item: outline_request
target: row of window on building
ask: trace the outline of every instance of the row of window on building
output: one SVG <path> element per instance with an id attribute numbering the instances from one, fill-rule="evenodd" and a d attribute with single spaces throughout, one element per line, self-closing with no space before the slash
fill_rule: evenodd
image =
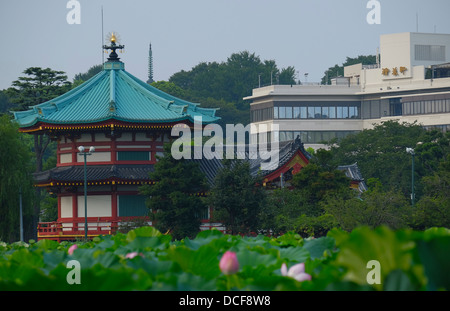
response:
<path id="1" fill-rule="evenodd" d="M 360 119 L 360 102 L 356 104 L 333 106 L 282 106 L 260 109 L 251 111 L 251 122 L 256 122 L 274 119 Z"/>
<path id="2" fill-rule="evenodd" d="M 340 140 L 348 135 L 357 133 L 359 131 L 278 131 L 278 141 L 281 142 L 290 141 L 295 139 L 299 136 L 303 143 L 316 144 L 325 143 L 330 141 L 336 139 Z M 266 134 L 251 134 L 251 143 L 269 143 L 275 140 L 272 136 L 277 134 L 269 132 Z"/>
<path id="3" fill-rule="evenodd" d="M 420 101 L 403 102 L 402 109 L 402 114 L 405 115 L 429 114 L 438 113 L 445 113 L 450 112 L 450 98 L 446 99 L 439 99 Z"/>
<path id="4" fill-rule="evenodd" d="M 442 113 L 446 113 L 450 112 L 450 98 L 444 99 L 439 99 L 416 101 L 405 101 L 400 98 L 394 98 L 387 100 L 368 100 L 363 102 L 364 108 L 362 112 L 360 102 L 353 104 L 335 106 L 329 105 L 293 106 L 278 106 L 254 110 L 251 111 L 251 122 L 257 122 L 276 119 L 366 119 L 370 119 L 391 116 L 413 115 Z"/>

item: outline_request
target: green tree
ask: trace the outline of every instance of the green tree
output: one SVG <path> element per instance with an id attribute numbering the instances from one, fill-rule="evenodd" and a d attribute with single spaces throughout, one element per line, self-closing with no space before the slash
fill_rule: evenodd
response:
<path id="1" fill-rule="evenodd" d="M 446 160 L 447 155 L 450 154 L 450 132 L 442 133 L 444 132 L 434 129 L 432 129 L 425 132 L 423 136 L 421 141 L 416 145 L 415 152 L 417 156 L 417 161 L 420 165 L 421 171 L 424 175 L 429 176 L 434 175 L 437 171 L 441 169 L 442 162 Z"/>
<path id="2" fill-rule="evenodd" d="M 166 93 L 181 99 L 191 101 L 194 97 L 186 90 L 172 82 L 164 81 L 156 81 L 150 84 L 152 86 Z"/>
<path id="3" fill-rule="evenodd" d="M 386 225 L 393 229 L 407 228 L 411 218 L 411 208 L 408 201 L 402 193 L 391 190 L 387 191 L 383 191 L 380 187 L 376 188 L 362 193 L 360 197 L 346 198 L 335 196 L 331 196 L 320 203 L 325 214 L 333 216 L 336 225 L 342 229 L 347 231 L 351 231 L 359 226 L 368 226 L 374 228 L 382 225 Z"/>
<path id="4" fill-rule="evenodd" d="M 406 147 L 414 148 L 420 142 L 425 142 L 432 137 L 426 135 L 426 130 L 420 125 L 415 123 L 411 124 L 406 122 L 400 123 L 395 120 L 383 122 L 377 125 L 372 129 L 367 129 L 355 134 L 346 137 L 336 144 L 330 145 L 333 156 L 332 162 L 335 166 L 345 163 L 353 163 L 357 162 L 362 174 L 366 179 L 371 178 L 378 178 L 383 186 L 385 191 L 390 190 L 401 191 L 405 196 L 409 196 L 411 191 L 411 155 L 406 152 Z M 424 175 L 423 165 L 416 158 L 415 165 L 415 180 L 420 181 L 420 177 Z M 420 195 L 420 183 L 416 182 L 416 194 Z"/>
<path id="5" fill-rule="evenodd" d="M 216 115 L 222 118 L 216 122 L 225 129 L 226 124 L 232 124 L 239 123 L 244 124 L 248 121 L 249 115 L 249 111 L 238 110 L 234 104 L 221 99 L 220 100 L 212 97 L 208 97 L 204 98 L 196 96 L 193 91 L 182 88 L 176 84 L 172 82 L 164 81 L 159 81 L 151 83 L 151 85 L 166 93 L 184 100 L 200 103 L 202 108 L 218 108 Z"/>
<path id="6" fill-rule="evenodd" d="M 438 169 L 434 174 L 423 178 L 423 182 L 425 186 L 423 197 L 418 201 L 415 207 L 412 226 L 416 229 L 423 230 L 434 226 L 450 228 L 450 155 L 447 154 L 447 158 L 443 161 L 441 161 Z"/>
<path id="7" fill-rule="evenodd" d="M 78 81 L 84 82 L 88 80 L 103 70 L 103 66 L 102 64 L 98 64 L 90 67 L 87 72 L 83 73 L 79 73 L 74 76 L 74 85 Z"/>
<path id="8" fill-rule="evenodd" d="M 318 203 L 326 197 L 333 194 L 337 194 L 346 198 L 352 196 L 352 194 L 350 187 L 350 180 L 342 171 L 335 169 L 328 169 L 314 162 L 313 160 L 295 175 L 291 181 L 292 186 L 298 191 L 299 191 L 309 204 L 318 207 Z M 315 216 L 321 214 L 322 210 L 316 209 Z"/>
<path id="9" fill-rule="evenodd" d="M 171 146 L 167 143 L 164 148 L 164 154 L 154 166 L 154 172 L 150 173 L 151 180 L 156 182 L 155 184 L 143 186 L 140 189 L 141 193 L 148 196 L 147 205 L 150 210 L 150 215 L 154 223 L 155 228 L 162 232 L 169 232 L 176 239 L 181 239 L 187 237 L 193 237 L 200 231 L 200 219 L 201 215 L 207 208 L 203 200 L 198 194 L 206 191 L 208 187 L 205 176 L 200 170 L 197 163 L 183 159 L 179 160 L 174 159 L 171 154 Z"/>
<path id="10" fill-rule="evenodd" d="M 203 62 L 195 66 L 189 71 L 181 71 L 171 76 L 169 81 L 188 92 L 189 100 L 194 100 L 203 104 L 213 99 L 217 101 L 227 103 L 223 106 L 219 106 L 218 115 L 230 120 L 233 124 L 240 123 L 245 124 L 249 124 L 249 104 L 243 98 L 252 94 L 252 88 L 272 84 L 295 84 L 295 69 L 291 66 L 280 70 L 277 66 L 274 60 L 266 60 L 262 61 L 259 56 L 247 51 L 243 51 L 239 53 L 233 53 L 226 61 L 221 63 L 215 62 Z M 245 112 L 244 114 L 234 113 L 234 120 L 230 103 L 239 112 Z M 225 112 L 222 108 L 226 108 Z"/>
<path id="11" fill-rule="evenodd" d="M 278 232 L 295 231 L 304 237 L 311 236 L 324 236 L 335 224 L 335 219 L 330 215 L 325 212 L 322 203 L 331 197 L 335 197 L 345 199 L 349 199 L 356 196 L 356 193 L 350 189 L 350 180 L 342 171 L 335 169 L 326 163 L 328 162 L 329 153 L 324 150 L 318 150 L 307 166 L 303 167 L 301 171 L 296 174 L 290 182 L 292 189 L 288 190 L 284 189 L 274 191 L 269 199 L 270 205 L 275 208 L 276 212 L 272 215 L 273 231 Z"/>
<path id="12" fill-rule="evenodd" d="M 63 71 L 55 71 L 49 68 L 43 69 L 39 67 L 29 67 L 24 72 L 27 76 L 20 77 L 15 81 L 12 82 L 12 86 L 5 91 L 10 99 L 10 101 L 16 105 L 12 110 L 26 110 L 31 106 L 41 104 L 67 92 L 71 87 L 71 83 L 67 81 L 67 77 Z M 45 158 L 50 156 L 47 147 L 51 144 L 51 140 L 49 136 L 45 134 L 33 134 L 34 142 L 32 148 L 35 155 L 35 172 L 41 172 L 45 163 Z M 41 189 L 38 187 L 35 188 L 36 195 L 33 218 L 33 227 L 36 235 L 37 231 L 37 225 L 40 213 Z M 53 146 L 53 150 L 57 149 Z"/>
<path id="13" fill-rule="evenodd" d="M 8 113 L 14 106 L 14 104 L 10 102 L 10 101 L 5 91 L 0 91 L 0 115 L 3 114 Z"/>
<path id="14" fill-rule="evenodd" d="M 304 230 L 299 229 L 299 218 L 304 217 L 309 217 L 314 218 L 317 213 L 315 205 L 311 204 L 301 191 L 295 189 L 283 188 L 279 188 L 271 191 L 267 198 L 267 203 L 260 215 L 261 228 L 275 235 L 279 235 L 291 231 L 299 232 Z"/>
<path id="15" fill-rule="evenodd" d="M 19 216 L 20 206 L 20 191 L 22 194 L 24 236 L 30 236 L 32 226 L 30 217 L 32 212 L 33 200 L 33 183 L 31 174 L 30 159 L 31 155 L 29 150 L 21 138 L 23 134 L 19 134 L 17 126 L 11 122 L 10 117 L 5 115 L 0 117 L 0 215 L 0 241 L 12 242 L 19 240 L 20 226 L 20 220 Z"/>
<path id="16" fill-rule="evenodd" d="M 23 76 L 12 82 L 12 86 L 5 91 L 9 97 L 11 102 L 15 104 L 14 110 L 26 110 L 31 106 L 45 102 L 65 93 L 71 88 L 71 83 L 67 81 L 67 77 L 63 71 L 55 71 L 49 68 L 43 69 L 39 67 L 29 67 L 22 72 L 27 76 Z"/>
<path id="17" fill-rule="evenodd" d="M 362 63 L 362 65 L 369 65 L 376 64 L 376 56 L 374 55 L 359 55 L 358 57 L 354 58 L 347 57 L 345 62 L 340 66 L 337 64 L 332 67 L 329 67 L 325 72 L 323 78 L 322 76 L 321 84 L 331 84 L 331 79 L 344 75 L 344 67 L 346 66 L 350 66 L 355 64 Z"/>
<path id="18" fill-rule="evenodd" d="M 213 207 L 214 219 L 224 224 L 231 234 L 255 232 L 260 228 L 259 224 L 260 215 L 266 202 L 266 193 L 259 176 L 255 177 L 250 174 L 250 167 L 248 162 L 236 160 L 236 161 L 225 159 L 223 162 L 224 167 L 220 169 L 215 178 L 214 184 L 207 198 L 209 205 Z"/>

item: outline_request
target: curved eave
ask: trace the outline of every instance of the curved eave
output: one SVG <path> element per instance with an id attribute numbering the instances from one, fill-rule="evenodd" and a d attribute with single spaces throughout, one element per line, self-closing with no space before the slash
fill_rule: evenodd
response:
<path id="1" fill-rule="evenodd" d="M 40 123 L 45 123 L 58 125 L 89 124 L 114 120 L 132 123 L 169 123 L 187 121 L 194 122 L 196 117 L 202 117 L 202 123 L 207 124 L 215 122 L 221 118 L 215 116 L 216 109 L 198 107 L 199 104 L 190 103 L 165 93 L 145 83 L 122 69 L 109 70 L 105 69 L 81 85 L 58 97 L 49 101 L 32 107 L 28 111 L 13 112 L 15 120 L 22 129 L 35 127 Z"/>
<path id="2" fill-rule="evenodd" d="M 136 166 L 132 165 L 95 165 L 87 167 L 87 181 L 89 186 L 98 185 L 102 185 L 127 184 L 146 183 L 151 181 L 149 174 L 153 169 L 153 164 L 146 165 L 140 165 Z M 67 167 L 58 167 L 45 171 L 33 174 L 35 182 L 35 186 L 41 187 L 56 186 L 77 186 L 84 185 L 84 170 L 83 166 L 71 166 Z"/>
<path id="3" fill-rule="evenodd" d="M 118 129 L 123 128 L 136 128 L 134 129 L 144 128 L 169 129 L 179 124 L 183 124 L 191 127 L 195 125 L 192 119 L 187 117 L 184 117 L 177 120 L 153 120 L 142 122 L 131 122 L 117 118 L 112 118 L 95 122 L 85 122 L 83 123 L 79 122 L 53 123 L 42 121 L 38 121 L 34 126 L 26 127 L 20 127 L 19 131 L 23 133 L 41 132 L 50 131 L 65 131 L 90 129 L 88 130 L 96 129 L 100 130 L 110 128 L 114 128 Z M 203 126 L 210 123 L 203 122 Z"/>

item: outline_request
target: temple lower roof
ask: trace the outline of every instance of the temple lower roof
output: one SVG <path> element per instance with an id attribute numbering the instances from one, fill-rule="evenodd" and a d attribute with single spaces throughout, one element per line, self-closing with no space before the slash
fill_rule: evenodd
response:
<path id="1" fill-rule="evenodd" d="M 125 165 L 87 165 L 86 172 L 88 182 L 94 182 L 112 180 L 137 181 L 150 181 L 149 173 L 154 172 L 154 165 L 146 165 L 138 164 L 136 165 L 129 164 Z M 279 152 L 279 161 L 270 166 L 265 170 L 261 170 L 261 164 L 265 162 L 270 162 L 270 158 L 265 160 L 259 156 L 255 159 L 251 159 L 251 153 L 248 144 L 244 150 L 243 160 L 250 162 L 250 171 L 251 175 L 256 176 L 259 172 L 263 176 L 267 176 L 282 167 L 287 163 L 300 151 L 308 160 L 311 156 L 304 150 L 303 145 L 299 140 L 295 140 L 280 145 Z M 67 183 L 80 182 L 84 181 L 84 165 L 76 165 L 74 166 L 66 166 L 58 167 L 42 172 L 34 174 L 35 182 L 40 185 L 52 183 Z M 200 169 L 204 174 L 209 184 L 213 186 L 215 176 L 223 166 L 222 160 L 216 158 L 208 159 L 203 157 L 199 159 L 188 160 L 198 163 Z M 235 159 L 239 154 L 235 149 Z"/>
<path id="2" fill-rule="evenodd" d="M 300 140 L 296 139 L 279 145 L 279 157 L 278 162 L 274 163 L 265 170 L 261 170 L 261 164 L 270 160 L 265 160 L 259 156 L 255 159 L 250 159 L 249 145 L 244 151 L 244 161 L 248 161 L 250 165 L 250 172 L 252 176 L 256 176 L 260 174 L 266 182 L 279 177 L 281 172 L 292 174 L 292 170 L 295 169 L 295 159 L 301 155 L 300 166 L 305 166 L 312 156 L 305 150 Z M 86 168 L 87 181 L 92 185 L 91 183 L 113 181 L 147 183 L 153 182 L 150 178 L 149 174 L 154 171 L 154 165 L 133 164 L 119 165 L 88 165 Z M 68 166 L 58 167 L 42 172 L 34 174 L 35 182 L 41 186 L 63 186 L 66 184 L 72 185 L 76 183 L 82 184 L 84 180 L 84 165 L 77 165 L 75 166 Z M 222 160 L 216 158 L 208 159 L 203 157 L 199 159 L 188 160 L 198 163 L 200 170 L 204 173 L 208 183 L 213 186 L 216 175 L 223 166 Z M 356 163 L 355 164 L 339 166 L 338 169 L 344 171 L 347 177 L 359 184 L 359 190 L 362 192 L 368 189 Z M 235 149 L 235 159 L 239 153 Z"/>

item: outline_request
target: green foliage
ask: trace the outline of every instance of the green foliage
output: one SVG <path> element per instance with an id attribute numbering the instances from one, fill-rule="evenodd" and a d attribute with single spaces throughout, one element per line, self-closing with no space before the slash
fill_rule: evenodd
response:
<path id="1" fill-rule="evenodd" d="M 350 193 L 350 179 L 342 171 L 335 169 L 329 169 L 313 162 L 311 162 L 292 178 L 291 184 L 294 188 L 302 193 L 302 195 L 310 204 L 317 205 L 317 203 L 329 195 L 335 194 L 339 194 L 339 196 L 349 197 Z"/>
<path id="2" fill-rule="evenodd" d="M 413 227 L 419 229 L 425 229 L 434 226 L 450 227 L 450 155 L 447 155 L 446 160 L 440 162 L 439 166 L 433 175 L 424 177 L 423 182 L 425 186 L 424 190 L 424 194 L 421 199 L 417 202 L 414 214 Z"/>
<path id="3" fill-rule="evenodd" d="M 334 77 L 344 76 L 344 67 L 361 63 L 364 65 L 371 65 L 376 64 L 376 57 L 375 55 L 371 55 L 363 56 L 365 55 L 360 55 L 359 57 L 353 58 L 347 57 L 345 62 L 340 66 L 337 64 L 334 66 L 329 68 L 324 72 L 324 76 L 322 77 L 321 84 L 327 84 L 327 85 L 331 84 L 331 79 L 336 78 Z"/>
<path id="4" fill-rule="evenodd" d="M 151 227 L 142 227 L 125 234 L 98 237 L 94 241 L 79 243 L 71 256 L 67 252 L 72 243 L 42 240 L 37 243 L 0 243 L 0 290 L 126 290 L 174 290 L 179 291 L 268 290 L 308 290 L 312 291 L 337 290 L 449 290 L 449 272 L 450 266 L 447 257 L 450 245 L 450 230 L 443 228 L 435 228 L 423 232 L 407 230 L 393 230 L 383 227 L 372 229 L 360 227 L 349 233 L 338 229 L 331 230 L 328 236 L 314 239 L 303 239 L 298 235 L 290 232 L 278 237 L 243 237 L 224 234 L 216 230 L 201 231 L 194 239 L 187 238 L 173 242 L 171 236 L 163 234 Z M 305 263 L 305 272 L 311 275 L 311 281 L 298 282 L 292 278 L 282 275 L 280 270 L 283 263 L 290 267 L 298 263 Z M 228 250 L 236 253 L 240 268 L 234 275 L 224 275 L 219 268 L 220 257 Z M 367 277 L 371 269 L 366 266 L 371 259 L 380 262 L 380 284 L 368 284 Z M 66 266 L 71 259 L 80 262 L 80 284 L 68 284 L 66 277 L 73 269 Z M 131 258 L 127 255 L 132 253 L 137 255 Z"/>
<path id="5" fill-rule="evenodd" d="M 79 73 L 74 76 L 74 84 L 76 84 L 84 82 L 88 80 L 103 70 L 103 66 L 102 64 L 98 64 L 90 67 L 87 72 L 83 73 Z"/>
<path id="6" fill-rule="evenodd" d="M 10 101 L 5 91 L 0 91 L 0 117 L 2 113 L 3 114 L 7 114 L 14 106 L 14 104 L 10 102 Z"/>
<path id="7" fill-rule="evenodd" d="M 169 94 L 192 101 L 199 102 L 205 107 L 221 108 L 216 114 L 222 118 L 220 124 L 249 124 L 249 104 L 244 101 L 243 98 L 250 95 L 255 87 L 272 84 L 295 84 L 295 69 L 291 66 L 279 70 L 274 60 L 261 60 L 260 57 L 247 51 L 243 51 L 239 53 L 233 53 L 226 61 L 221 63 L 215 62 L 203 62 L 197 65 L 187 72 L 183 70 L 174 74 L 170 77 L 168 86 L 166 82 L 159 82 L 152 84 L 156 87 L 167 90 Z M 173 83 L 176 87 L 170 84 Z"/>
<path id="8" fill-rule="evenodd" d="M 448 174 L 450 170 L 448 155 L 450 151 L 450 133 L 445 133 L 435 130 L 426 130 L 420 125 L 416 124 L 402 123 L 394 120 L 384 122 L 371 129 L 347 137 L 331 147 L 329 151 L 319 150 L 315 152 L 315 161 L 324 167 L 335 167 L 340 164 L 356 162 L 370 190 L 362 194 L 361 198 L 348 199 L 340 196 L 335 196 L 326 201 L 321 202 L 322 209 L 335 218 L 339 226 L 346 230 L 351 230 L 357 226 L 364 225 L 375 227 L 383 224 L 393 228 L 409 227 L 421 230 L 435 226 L 449 227 L 449 210 L 450 180 Z M 407 147 L 414 148 L 415 152 L 414 163 L 414 184 L 416 201 L 414 208 L 410 207 L 412 158 L 406 151 Z"/>
<path id="9" fill-rule="evenodd" d="M 428 141 L 431 137 L 426 135 L 426 131 L 422 126 L 417 124 L 401 123 L 395 120 L 383 122 L 377 125 L 372 129 L 363 130 L 357 134 L 350 135 L 340 141 L 337 146 L 331 146 L 331 151 L 333 155 L 333 164 L 336 166 L 345 163 L 357 163 L 362 174 L 366 179 L 371 178 L 378 178 L 385 190 L 401 191 L 407 197 L 411 192 L 411 155 L 405 152 L 407 147 L 413 148 L 420 142 Z M 416 158 L 415 167 L 416 181 L 423 175 L 423 169 L 422 164 Z M 420 187 L 418 183 L 416 193 L 420 196 Z"/>
<path id="10" fill-rule="evenodd" d="M 47 194 L 41 202 L 41 221 L 44 222 L 52 222 L 57 220 L 58 216 L 58 200 L 56 196 L 54 196 Z"/>
<path id="11" fill-rule="evenodd" d="M 19 220 L 20 190 L 22 194 L 24 225 L 28 227 L 32 203 L 33 205 L 33 183 L 31 175 L 32 168 L 30 164 L 31 153 L 22 139 L 23 134 L 19 134 L 17 126 L 12 122 L 8 116 L 5 115 L 0 118 L 0 212 L 0 240 L 11 242 L 19 239 Z"/>
<path id="12" fill-rule="evenodd" d="M 141 193 L 149 197 L 147 201 L 151 216 L 157 229 L 164 232 L 169 231 L 175 238 L 180 239 L 186 236 L 193 236 L 199 231 L 200 221 L 199 216 L 206 207 L 202 198 L 197 195 L 205 191 L 208 187 L 204 176 L 198 167 L 197 163 L 191 162 L 184 159 L 177 160 L 172 157 L 171 152 L 171 145 L 167 144 L 164 147 L 164 156 L 154 165 L 154 170 L 150 175 L 151 180 L 157 183 L 144 186 L 140 188 Z"/>
<path id="13" fill-rule="evenodd" d="M 220 169 L 215 178 L 214 184 L 208 196 L 208 203 L 214 208 L 214 218 L 224 224 L 233 234 L 238 232 L 245 233 L 253 231 L 254 233 L 260 228 L 258 218 L 262 210 L 265 203 L 266 194 L 258 177 L 253 177 L 250 173 L 249 163 L 244 161 L 239 161 L 223 160 L 224 167 Z"/>
<path id="14" fill-rule="evenodd" d="M 11 102 L 15 104 L 14 110 L 26 110 L 31 106 L 45 102 L 65 93 L 71 88 L 71 83 L 67 81 L 67 77 L 63 71 L 55 71 L 49 68 L 43 69 L 39 67 L 29 67 L 22 72 L 27 76 L 18 77 L 18 80 L 12 82 L 12 86 L 6 90 L 6 93 L 9 97 Z"/>
<path id="15" fill-rule="evenodd" d="M 268 198 L 268 202 L 267 206 L 261 214 L 262 227 L 266 230 L 270 230 L 276 234 L 290 231 L 294 231 L 305 237 L 310 236 L 325 236 L 327 232 L 338 223 L 333 215 L 327 214 L 323 203 L 328 201 L 333 202 L 335 198 L 345 201 L 355 197 L 356 193 L 350 189 L 350 180 L 342 171 L 333 169 L 326 165 L 322 165 L 318 158 L 313 160 L 298 173 L 293 178 L 290 182 L 292 188 L 275 189 Z M 320 149 L 318 155 L 323 153 Z"/>
<path id="16" fill-rule="evenodd" d="M 334 217 L 337 226 L 345 230 L 350 231 L 359 226 L 365 225 L 372 228 L 384 225 L 394 229 L 403 228 L 407 227 L 410 222 L 411 214 L 411 208 L 409 203 L 401 193 L 390 191 L 385 192 L 378 188 L 375 190 L 363 192 L 361 196 L 348 199 L 344 199 L 336 196 L 330 197 L 326 200 L 321 202 L 323 210 L 328 214 Z"/>

